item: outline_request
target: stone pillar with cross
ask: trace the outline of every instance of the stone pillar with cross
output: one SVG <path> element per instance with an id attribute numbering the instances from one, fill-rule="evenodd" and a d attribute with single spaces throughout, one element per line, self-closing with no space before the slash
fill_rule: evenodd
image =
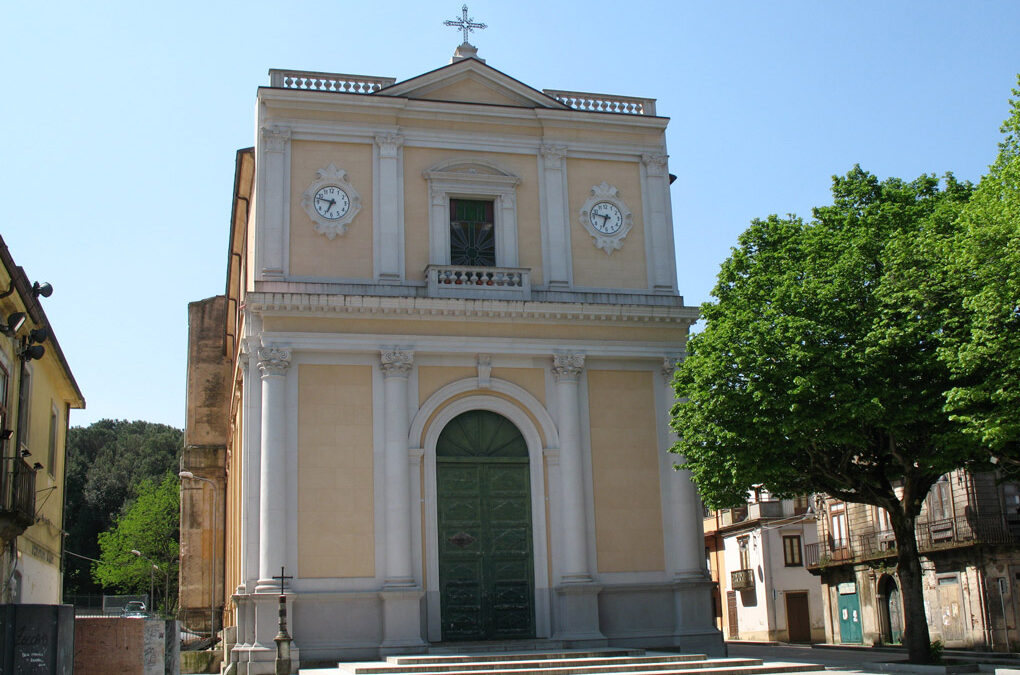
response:
<path id="1" fill-rule="evenodd" d="M 279 598 L 279 630 L 274 639 L 276 647 L 275 675 L 291 675 L 291 638 L 287 629 L 287 613 L 285 589 L 285 581 L 294 577 L 285 574 L 285 568 L 281 566 L 280 575 L 271 577 L 275 580 L 279 580 L 280 589 Z"/>
<path id="2" fill-rule="evenodd" d="M 468 8 L 466 4 L 462 6 L 462 14 L 460 18 L 452 20 L 447 20 L 443 22 L 445 26 L 454 27 L 463 32 L 463 43 L 457 47 L 451 60 L 452 63 L 468 58 L 474 58 L 484 63 L 484 59 L 477 57 L 477 48 L 469 43 L 469 38 L 471 30 L 483 29 L 487 28 L 487 24 L 475 22 L 473 18 L 468 16 Z"/>

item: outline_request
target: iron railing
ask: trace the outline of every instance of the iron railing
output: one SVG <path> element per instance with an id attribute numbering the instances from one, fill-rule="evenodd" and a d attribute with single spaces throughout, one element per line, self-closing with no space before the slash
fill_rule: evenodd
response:
<path id="1" fill-rule="evenodd" d="M 0 473 L 0 527 L 3 531 L 5 541 L 8 537 L 18 535 L 35 522 L 35 469 L 21 458 L 3 458 Z"/>
<path id="2" fill-rule="evenodd" d="M 1012 545 L 1018 543 L 1017 538 L 999 517 L 960 517 L 959 518 L 919 521 L 915 524 L 915 534 L 919 551 L 925 553 L 946 549 L 979 544 L 998 545 Z M 805 565 L 809 568 L 818 568 L 839 564 L 862 562 L 896 555 L 896 543 L 893 530 L 876 530 L 869 533 L 841 539 L 834 539 L 805 545 Z"/>

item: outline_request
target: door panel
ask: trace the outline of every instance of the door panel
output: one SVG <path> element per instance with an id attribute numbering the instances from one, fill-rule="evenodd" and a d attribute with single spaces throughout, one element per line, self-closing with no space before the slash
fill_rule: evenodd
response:
<path id="1" fill-rule="evenodd" d="M 860 644 L 863 640 L 863 633 L 861 623 L 859 597 L 855 594 L 839 595 L 838 605 L 841 642 L 845 644 Z"/>
<path id="2" fill-rule="evenodd" d="M 789 642 L 802 643 L 809 643 L 811 640 L 808 596 L 805 592 L 789 593 L 785 593 L 787 616 L 788 636 Z"/>

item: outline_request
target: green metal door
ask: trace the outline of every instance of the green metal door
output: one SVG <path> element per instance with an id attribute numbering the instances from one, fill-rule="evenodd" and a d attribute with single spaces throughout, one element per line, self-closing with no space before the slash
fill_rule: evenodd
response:
<path id="1" fill-rule="evenodd" d="M 437 444 L 437 476 L 439 579 L 441 607 L 442 639 L 448 641 L 525 638 L 534 636 L 534 585 L 529 464 L 526 444 L 518 429 L 504 417 L 487 411 L 469 411 L 453 419 L 444 429 Z"/>
<path id="2" fill-rule="evenodd" d="M 863 641 L 859 599 L 856 592 L 850 594 L 838 594 L 838 607 L 841 643 L 846 644 L 859 644 Z"/>

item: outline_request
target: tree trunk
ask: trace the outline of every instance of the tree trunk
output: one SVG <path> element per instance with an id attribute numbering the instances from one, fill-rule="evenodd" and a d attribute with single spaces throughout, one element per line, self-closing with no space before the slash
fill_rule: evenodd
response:
<path id="1" fill-rule="evenodd" d="M 918 551 L 915 529 L 916 515 L 909 515 L 899 512 L 890 512 L 890 520 L 896 537 L 898 570 L 903 606 L 904 623 L 903 642 L 907 648 L 909 661 L 914 664 L 926 664 L 932 662 L 930 647 L 930 637 L 924 605 L 922 573 Z"/>

